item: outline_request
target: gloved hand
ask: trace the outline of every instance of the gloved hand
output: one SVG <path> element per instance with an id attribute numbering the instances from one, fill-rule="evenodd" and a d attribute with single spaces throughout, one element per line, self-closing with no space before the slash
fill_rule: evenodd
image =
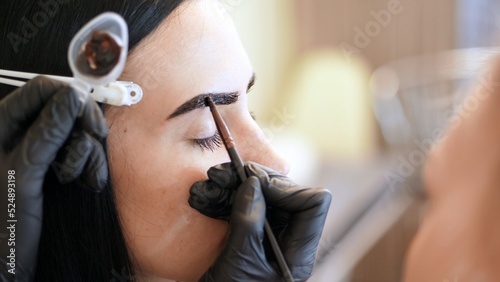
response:
<path id="1" fill-rule="evenodd" d="M 306 281 L 312 273 L 316 252 L 331 199 L 331 194 L 325 189 L 301 187 L 295 184 L 289 179 L 270 169 L 254 163 L 248 163 L 245 167 L 248 179 L 232 192 L 238 184 L 238 179 L 230 164 L 224 164 L 211 168 L 208 172 L 209 180 L 195 183 L 191 189 L 189 202 L 192 207 L 207 215 L 211 215 L 223 219 L 227 217 L 231 208 L 229 219 L 230 227 L 229 237 L 225 247 L 210 269 L 204 274 L 200 281 L 208 282 L 251 281 L 284 281 L 281 272 L 273 258 L 272 251 L 265 240 L 264 223 L 266 216 L 295 281 Z"/>
<path id="2" fill-rule="evenodd" d="M 61 182 L 69 182 L 81 175 L 88 179 L 84 184 L 90 189 L 98 191 L 102 189 L 107 181 L 108 173 L 104 150 L 100 144 L 92 135 L 102 139 L 107 133 L 107 128 L 101 112 L 96 103 L 92 101 L 85 103 L 79 100 L 79 95 L 67 85 L 44 77 L 37 77 L 12 93 L 0 102 L 0 211 L 0 281 L 32 281 L 35 276 L 38 245 L 42 227 L 43 197 L 42 187 L 45 175 L 51 164 Z M 82 117 L 77 116 L 82 111 Z"/>

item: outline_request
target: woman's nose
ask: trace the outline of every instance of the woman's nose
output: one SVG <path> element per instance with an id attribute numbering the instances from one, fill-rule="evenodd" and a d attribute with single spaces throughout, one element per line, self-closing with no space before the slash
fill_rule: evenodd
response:
<path id="1" fill-rule="evenodd" d="M 237 145 L 238 150 L 241 156 L 244 161 L 250 161 L 258 163 L 268 167 L 283 175 L 287 175 L 290 169 L 290 164 L 272 148 L 269 142 L 262 131 L 255 122 L 253 122 L 246 126 L 237 136 L 233 136 Z"/>

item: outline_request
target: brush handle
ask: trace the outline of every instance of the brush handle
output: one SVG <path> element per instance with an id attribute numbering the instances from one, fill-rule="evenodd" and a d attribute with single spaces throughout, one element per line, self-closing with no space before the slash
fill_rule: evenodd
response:
<path id="1" fill-rule="evenodd" d="M 266 218 L 264 225 L 265 229 L 265 230 L 278 263 L 283 275 L 283 278 L 288 282 L 294 282 L 293 277 L 287 265 L 284 257 L 279 247 L 278 243 L 270 226 Z"/>
<path id="2" fill-rule="evenodd" d="M 246 173 L 244 169 L 244 164 L 242 160 L 235 147 L 229 147 L 231 148 L 227 148 L 228 153 L 230 157 L 230 159 L 241 181 L 242 182 L 246 181 L 247 177 Z"/>
<path id="3" fill-rule="evenodd" d="M 266 218 L 264 225 L 265 231 L 270 242 L 270 244 L 276 257 L 278 263 L 283 275 L 284 279 L 289 282 L 293 282 L 293 278 L 282 253 L 280 249 L 271 227 Z M 242 182 L 246 181 L 247 176 L 244 169 L 244 164 L 241 158 L 237 152 L 235 147 L 228 147 L 227 150 L 229 154 L 231 161 L 235 168 L 239 177 Z"/>
<path id="4" fill-rule="evenodd" d="M 235 143 L 223 119 L 217 109 L 211 97 L 206 97 L 206 102 L 209 107 L 211 111 L 219 133 L 223 139 L 223 142 L 229 155 L 231 162 L 235 168 L 238 175 L 242 183 L 248 178 L 244 169 L 244 164 L 236 148 Z M 266 218 L 264 227 L 272 248 L 277 260 L 285 281 L 289 282 L 293 282 L 293 278 L 282 253 L 279 247 L 278 243 L 270 226 Z"/>

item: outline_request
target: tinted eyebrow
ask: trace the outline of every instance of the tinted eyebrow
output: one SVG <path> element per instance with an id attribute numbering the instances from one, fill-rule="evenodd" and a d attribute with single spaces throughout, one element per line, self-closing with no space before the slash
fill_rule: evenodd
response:
<path id="1" fill-rule="evenodd" d="M 211 97 L 215 104 L 222 105 L 226 105 L 234 103 L 238 100 L 239 92 L 232 92 L 230 93 L 213 93 L 201 94 L 196 96 L 184 103 L 175 110 L 167 119 L 170 119 L 189 112 L 199 108 L 202 108 L 207 106 L 205 102 L 206 97 Z"/>
<path id="2" fill-rule="evenodd" d="M 247 92 L 249 92 L 252 87 L 254 86 L 255 82 L 255 74 L 254 72 L 248 84 L 247 88 Z"/>
<path id="3" fill-rule="evenodd" d="M 239 92 L 229 92 L 227 93 L 211 93 L 201 94 L 194 97 L 184 103 L 175 110 L 167 119 L 170 119 L 187 113 L 196 109 L 205 107 L 207 106 L 205 102 L 206 97 L 211 97 L 213 101 L 216 105 L 226 105 L 234 103 L 238 100 Z M 253 74 L 249 82 L 247 88 L 248 92 L 255 82 L 255 74 Z"/>

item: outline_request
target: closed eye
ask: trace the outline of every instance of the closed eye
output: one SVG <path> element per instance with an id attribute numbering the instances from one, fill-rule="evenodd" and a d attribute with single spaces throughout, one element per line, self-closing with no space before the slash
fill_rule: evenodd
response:
<path id="1" fill-rule="evenodd" d="M 221 147 L 223 143 L 220 135 L 218 131 L 216 131 L 214 135 L 210 137 L 199 139 L 193 139 L 195 145 L 199 146 L 202 151 L 202 152 L 208 149 L 208 150 L 212 151 L 212 152 Z"/>

